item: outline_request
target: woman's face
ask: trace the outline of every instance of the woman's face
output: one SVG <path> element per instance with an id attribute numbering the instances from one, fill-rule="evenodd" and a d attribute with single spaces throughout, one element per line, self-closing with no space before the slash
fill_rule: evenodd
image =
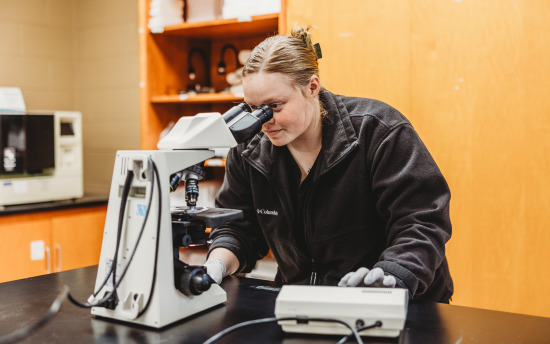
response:
<path id="1" fill-rule="evenodd" d="M 261 72 L 248 75 L 243 79 L 244 98 L 245 102 L 253 109 L 264 104 L 270 105 L 273 111 L 273 118 L 262 126 L 262 130 L 268 137 L 274 146 L 283 146 L 301 139 L 307 139 L 308 134 L 313 132 L 313 128 L 318 124 L 317 119 L 316 109 L 312 100 L 314 96 L 318 94 L 320 85 L 315 85 L 311 88 L 311 80 L 309 86 L 303 87 L 296 87 L 291 84 L 288 77 L 280 73 L 267 73 Z"/>

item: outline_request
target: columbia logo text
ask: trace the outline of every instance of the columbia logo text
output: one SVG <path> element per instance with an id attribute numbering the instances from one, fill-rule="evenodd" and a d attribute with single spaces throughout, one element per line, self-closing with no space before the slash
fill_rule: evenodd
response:
<path id="1" fill-rule="evenodd" d="M 263 215 L 267 215 L 278 216 L 278 212 L 275 210 L 257 209 L 257 213 Z"/>

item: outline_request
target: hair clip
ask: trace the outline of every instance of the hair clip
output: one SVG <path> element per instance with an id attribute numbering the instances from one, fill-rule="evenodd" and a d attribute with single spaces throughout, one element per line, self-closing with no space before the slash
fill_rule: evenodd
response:
<path id="1" fill-rule="evenodd" d="M 322 53 L 321 48 L 319 43 L 315 43 L 314 45 L 313 43 L 313 48 L 315 52 L 317 59 L 321 59 L 322 57 Z"/>
<path id="2" fill-rule="evenodd" d="M 304 41 L 306 45 L 306 47 L 309 47 L 307 48 L 311 47 L 311 41 L 309 37 L 310 36 L 305 36 Z"/>

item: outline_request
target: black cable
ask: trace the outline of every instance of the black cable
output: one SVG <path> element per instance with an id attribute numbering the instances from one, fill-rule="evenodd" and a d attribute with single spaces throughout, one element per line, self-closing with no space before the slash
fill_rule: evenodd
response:
<path id="1" fill-rule="evenodd" d="M 223 336 L 240 328 L 247 326 L 265 323 L 275 322 L 282 321 L 295 320 L 300 323 L 307 323 L 312 321 L 321 322 L 334 322 L 342 324 L 350 329 L 352 333 L 349 337 L 354 336 L 358 344 L 363 344 L 362 340 L 357 330 L 350 325 L 344 321 L 338 319 L 326 318 L 319 318 L 297 317 L 284 317 L 282 318 L 265 318 L 242 322 L 238 324 L 232 326 L 218 333 L 207 340 L 202 344 L 210 344 L 219 339 Z"/>
<path id="2" fill-rule="evenodd" d="M 118 260 L 118 254 L 121 240 L 123 223 L 124 223 L 124 216 L 127 205 L 127 201 L 132 181 L 135 173 L 131 170 L 129 170 L 126 177 L 122 192 L 121 199 L 121 205 L 119 211 L 119 217 L 118 221 L 117 232 L 116 247 L 114 257 L 112 263 L 112 282 L 114 287 L 116 284 L 116 271 Z M 114 293 L 116 293 L 116 288 L 113 287 Z M 99 293 L 99 291 L 96 292 Z"/>
<path id="3" fill-rule="evenodd" d="M 119 220 L 117 230 L 117 239 L 115 252 L 113 261 L 113 263 L 118 255 L 123 221 L 121 221 L 124 217 L 126 207 L 127 197 L 129 193 L 130 184 L 133 177 L 133 171 L 128 171 L 125 181 L 124 185 L 120 204 L 119 215 Z M 108 280 L 112 273 L 116 277 L 116 264 L 111 264 L 111 267 L 104 280 L 99 287 L 93 294 L 94 297 L 96 297 L 108 281 Z M 73 298 L 69 295 L 69 299 Z M 113 285 L 115 284 L 113 281 Z"/>
<path id="4" fill-rule="evenodd" d="M 113 289 L 104 297 L 95 303 L 85 302 L 87 303 L 82 303 L 77 300 L 68 292 L 67 298 L 76 306 L 84 308 L 89 308 L 102 305 L 105 302 L 110 299 L 115 292 L 122 278 L 120 278 L 118 284 L 116 281 L 116 266 L 118 258 L 123 223 L 127 200 L 132 180 L 134 175 L 133 171 L 129 170 L 126 177 L 122 192 L 119 213 L 117 232 L 117 238 L 114 256 L 110 269 L 105 279 L 97 290 L 93 293 L 93 297 L 96 297 L 105 285 L 110 277 L 113 276 Z"/>
<path id="5" fill-rule="evenodd" d="M 151 179 L 152 177 L 151 184 L 151 191 L 149 197 L 147 206 L 147 210 L 137 239 L 129 259 L 121 275 L 119 280 L 116 284 L 114 288 L 115 290 L 119 286 L 130 266 L 141 240 L 150 212 L 154 191 L 155 173 L 153 173 Z M 160 188 L 158 172 L 155 165 L 150 157 L 148 159 L 149 164 L 154 167 L 154 172 L 156 172 L 157 178 L 157 183 Z M 160 218 L 160 207 L 159 209 L 159 220 Z M 157 232 L 158 235 L 158 229 Z"/>
<path id="6" fill-rule="evenodd" d="M 382 325 L 383 325 L 381 321 L 377 320 L 374 324 L 362 326 L 357 328 L 357 332 L 359 332 L 370 329 L 378 327 L 382 327 Z M 344 337 L 336 344 L 343 344 L 347 342 L 352 336 L 353 335 L 348 335 Z"/>
<path id="7" fill-rule="evenodd" d="M 14 343 L 24 338 L 29 335 L 34 331 L 47 324 L 59 311 L 61 307 L 64 300 L 68 293 L 68 287 L 65 286 L 61 292 L 56 298 L 50 307 L 46 315 L 36 322 L 25 328 L 19 329 L 9 334 L 0 337 L 0 344 L 9 344 Z"/>
<path id="8" fill-rule="evenodd" d="M 162 203 L 162 191 L 160 181 L 160 176 L 155 163 L 149 157 L 149 162 L 153 168 L 154 173 L 152 179 L 152 188 L 151 195 L 154 189 L 154 185 L 155 175 L 157 176 L 158 200 L 158 208 L 157 231 L 156 240 L 155 257 L 151 288 L 149 293 L 149 297 L 146 304 L 143 309 L 143 310 L 138 313 L 137 318 L 141 317 L 145 313 L 148 308 L 153 297 L 156 282 L 157 268 L 159 248 L 160 236 L 161 223 Z"/>
<path id="9" fill-rule="evenodd" d="M 155 175 L 153 173 L 152 178 L 152 189 L 149 196 L 148 202 L 147 209 L 141 229 L 132 252 L 128 261 L 118 281 L 114 284 L 113 288 L 105 297 L 94 303 L 82 303 L 78 301 L 69 293 L 68 298 L 71 302 L 77 306 L 84 308 L 89 308 L 102 305 L 106 301 L 112 296 L 120 284 L 124 277 L 133 259 L 138 247 L 142 237 L 150 212 L 154 190 Z M 95 297 L 103 287 L 110 276 L 109 274 L 98 290 L 92 295 Z M 149 156 L 148 160 L 150 165 L 155 166 L 151 158 Z M 119 219 L 119 226 L 118 230 L 121 231 L 122 228 L 120 218 Z M 125 199 L 123 204 L 121 201 L 121 208 L 125 208 Z M 115 252 L 118 256 L 119 243 L 117 247 Z M 124 215 L 124 213 L 120 211 L 119 216 Z M 112 272 L 112 266 L 111 268 L 111 274 Z M 158 176 L 158 170 L 157 173 L 157 178 Z M 118 231 L 117 236 L 118 238 Z"/>

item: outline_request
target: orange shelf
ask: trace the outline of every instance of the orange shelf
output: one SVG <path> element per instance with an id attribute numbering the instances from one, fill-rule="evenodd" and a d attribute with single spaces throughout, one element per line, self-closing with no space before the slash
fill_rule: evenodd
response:
<path id="1" fill-rule="evenodd" d="M 205 160 L 204 166 L 207 167 L 225 167 L 226 163 L 226 159 L 224 158 L 213 158 Z"/>
<path id="2" fill-rule="evenodd" d="M 244 19 L 220 19 L 209 21 L 177 24 L 164 27 L 164 34 L 186 36 L 198 38 L 224 38 L 248 36 L 252 36 L 256 35 L 260 32 L 271 32 L 275 35 L 278 31 L 279 12 L 274 14 L 270 14 L 254 16 Z"/>
<path id="3" fill-rule="evenodd" d="M 188 96 L 184 94 L 180 95 L 160 95 L 151 97 L 151 102 L 154 103 L 224 103 L 239 102 L 243 101 L 243 97 L 237 97 L 230 93 L 206 93 L 202 94 L 197 94 L 192 96 Z"/>

